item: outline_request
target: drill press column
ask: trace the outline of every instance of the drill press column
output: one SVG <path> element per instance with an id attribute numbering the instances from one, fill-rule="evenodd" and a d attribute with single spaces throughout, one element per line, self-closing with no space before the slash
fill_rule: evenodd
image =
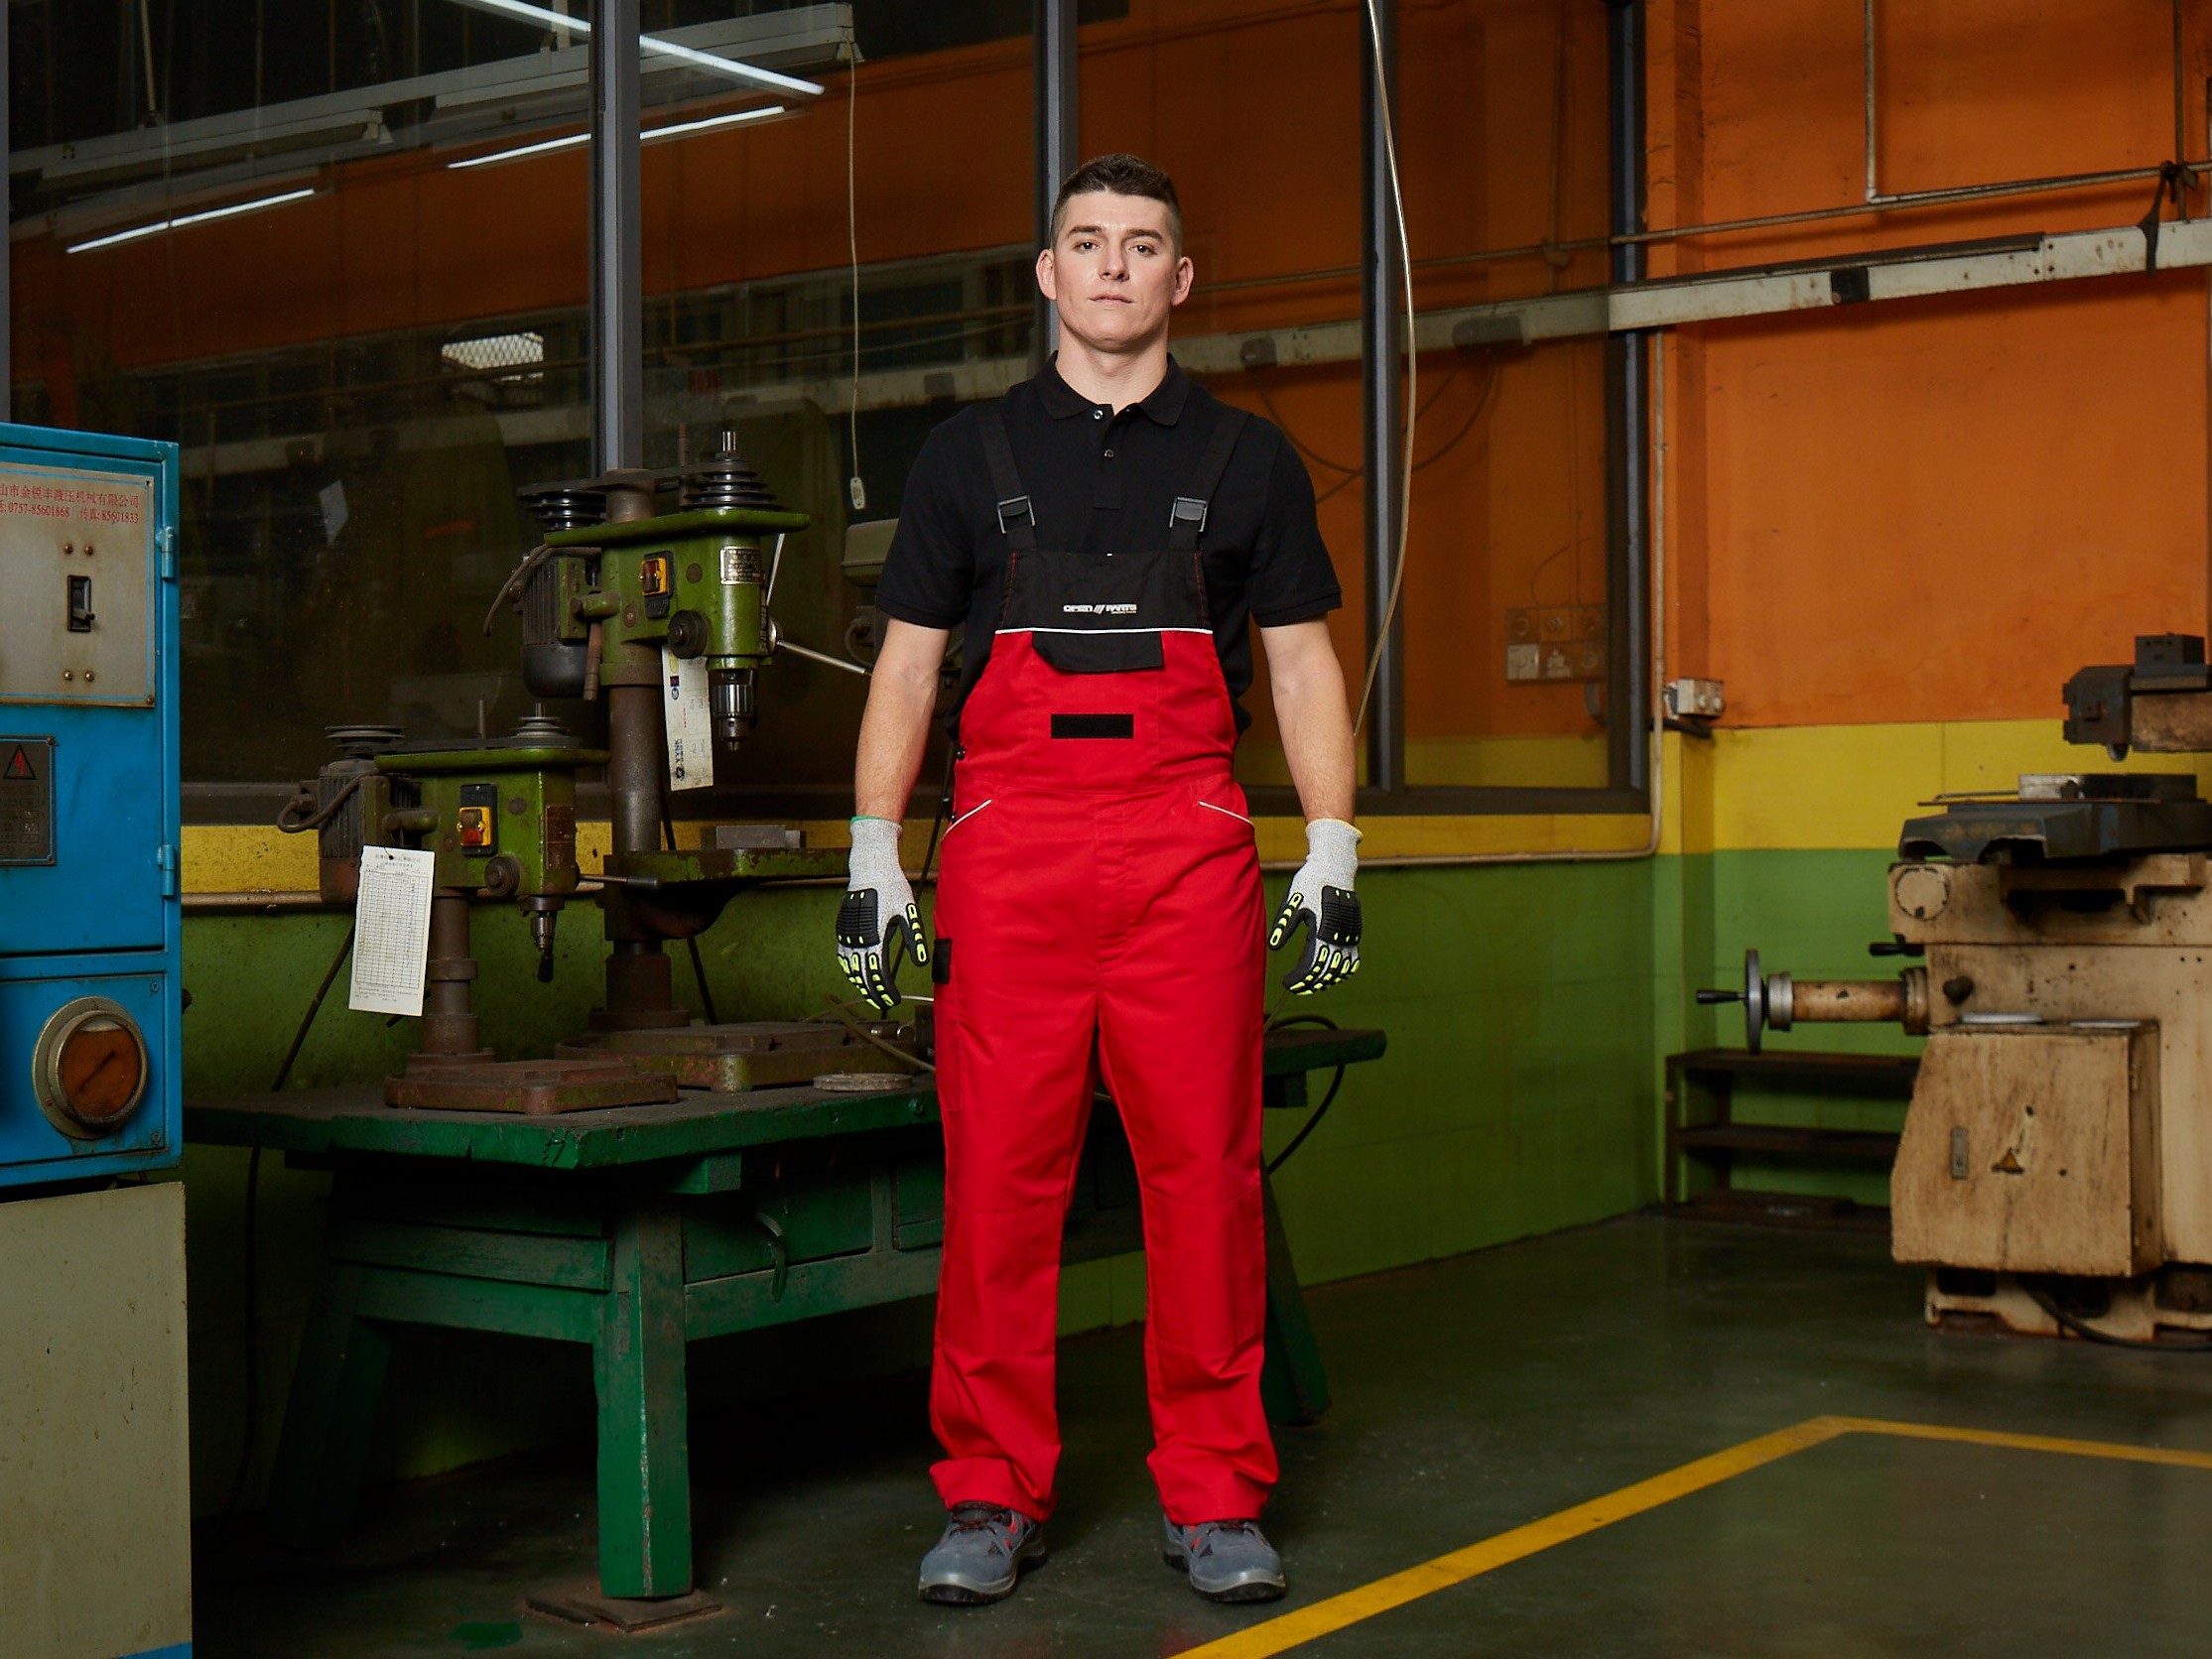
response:
<path id="1" fill-rule="evenodd" d="M 636 640 L 623 628 L 604 654 L 599 676 L 608 702 L 609 788 L 613 849 L 618 859 L 659 851 L 661 838 L 661 790 L 665 766 L 660 654 L 657 645 Z M 610 951 L 606 965 L 606 1003 L 588 1017 L 593 1030 L 635 1030 L 685 1026 L 691 1014 L 675 1004 L 671 966 L 659 935 L 638 920 L 621 894 L 609 894 L 603 910 Z M 649 473 L 609 473 L 605 498 L 607 524 L 630 523 L 652 516 L 654 481 Z M 606 558 L 625 557 L 611 550 Z"/>

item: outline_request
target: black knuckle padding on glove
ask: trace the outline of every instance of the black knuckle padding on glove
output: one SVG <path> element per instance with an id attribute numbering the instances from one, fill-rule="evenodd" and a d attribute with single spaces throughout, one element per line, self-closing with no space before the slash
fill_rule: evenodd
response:
<path id="1" fill-rule="evenodd" d="M 1303 930 L 1308 935 L 1301 960 L 1281 981 L 1287 990 L 1302 991 L 1316 989 L 1341 981 L 1353 971 L 1362 932 L 1361 900 L 1355 891 L 1325 884 L 1317 911 L 1300 905 L 1289 915 L 1279 937 L 1284 944 Z"/>
<path id="2" fill-rule="evenodd" d="M 875 888 L 848 890 L 841 903 L 836 926 L 837 940 L 847 977 L 880 1012 L 888 1012 L 904 999 L 895 979 L 903 954 L 919 965 L 927 965 L 931 957 L 917 907 L 882 923 L 879 917 L 879 896 Z"/>
<path id="3" fill-rule="evenodd" d="M 837 942 L 842 949 L 859 952 L 877 949 L 884 943 L 877 922 L 878 899 L 874 888 L 846 892 L 841 904 L 836 925 Z"/>

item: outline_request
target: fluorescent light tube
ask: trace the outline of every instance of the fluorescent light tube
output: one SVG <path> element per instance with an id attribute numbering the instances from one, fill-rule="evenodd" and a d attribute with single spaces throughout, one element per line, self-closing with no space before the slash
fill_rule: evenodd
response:
<path id="1" fill-rule="evenodd" d="M 65 251 L 71 253 L 86 251 L 118 244 L 188 226 L 226 218 L 270 208 L 312 196 L 318 192 L 312 188 L 304 188 L 282 193 L 181 215 L 98 237 L 68 246 Z"/>
<path id="2" fill-rule="evenodd" d="M 762 120 L 791 113 L 784 105 L 768 105 L 726 114 L 643 130 L 640 136 L 641 143 L 650 144 L 671 138 Z M 588 132 L 582 132 L 497 151 L 449 163 L 449 170 L 464 170 L 582 146 L 588 142 Z"/>
<path id="3" fill-rule="evenodd" d="M 647 35 L 640 35 L 641 52 L 680 61 L 700 68 L 764 87 L 805 96 L 819 95 L 825 90 L 821 84 L 786 75 Z M 461 4 L 588 37 L 592 25 L 585 18 L 570 16 L 524 0 L 456 0 Z"/>

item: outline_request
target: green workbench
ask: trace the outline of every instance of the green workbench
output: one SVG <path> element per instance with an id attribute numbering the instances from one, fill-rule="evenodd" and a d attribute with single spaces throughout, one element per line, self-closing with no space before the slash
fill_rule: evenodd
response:
<path id="1" fill-rule="evenodd" d="M 914 1087 L 863 1095 L 792 1087 L 733 1094 L 689 1093 L 674 1103 L 538 1117 L 387 1108 L 376 1086 L 236 1097 L 187 1104 L 187 1139 L 268 1149 L 332 1173 L 330 1232 L 288 1405 L 269 1505 L 276 1534 L 304 1544 L 333 1541 L 350 1526 L 396 1324 L 444 1326 L 590 1344 L 598 1405 L 597 1483 L 602 1595 L 622 1598 L 675 1596 L 692 1589 L 686 1342 L 934 1292 L 943 1230 L 942 1146 L 934 1090 L 919 1079 Z M 1327 1407 L 1327 1387 L 1271 1191 L 1267 1191 L 1267 1401 L 1276 1421 L 1311 1422 Z M 1090 1260 L 1141 1249 L 1136 1179 L 1115 1113 L 1096 1112 L 1068 1224 L 1066 1260 Z M 1270 1033 L 1265 1050 L 1265 1104 L 1304 1107 L 1309 1074 L 1380 1057 L 1381 1032 L 1292 1029 Z"/>

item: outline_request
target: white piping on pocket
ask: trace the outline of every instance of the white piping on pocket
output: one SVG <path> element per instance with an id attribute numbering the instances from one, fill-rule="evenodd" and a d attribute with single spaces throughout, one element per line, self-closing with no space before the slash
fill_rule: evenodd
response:
<path id="1" fill-rule="evenodd" d="M 1196 803 L 1200 807 L 1211 810 L 1234 819 L 1247 826 L 1252 826 L 1252 820 L 1242 815 L 1226 808 L 1202 800 Z"/>
<path id="2" fill-rule="evenodd" d="M 992 798 L 986 800 L 954 819 L 947 827 L 939 840 L 940 848 L 951 834 L 963 825 L 992 804 Z"/>
<path id="3" fill-rule="evenodd" d="M 1111 635 L 1165 634 L 1201 634 L 1211 636 L 1214 631 L 1210 628 L 1193 627 L 1121 628 L 1034 627 L 1002 627 L 994 631 L 999 634 L 1029 634 L 1084 635 L 1089 634 Z"/>

